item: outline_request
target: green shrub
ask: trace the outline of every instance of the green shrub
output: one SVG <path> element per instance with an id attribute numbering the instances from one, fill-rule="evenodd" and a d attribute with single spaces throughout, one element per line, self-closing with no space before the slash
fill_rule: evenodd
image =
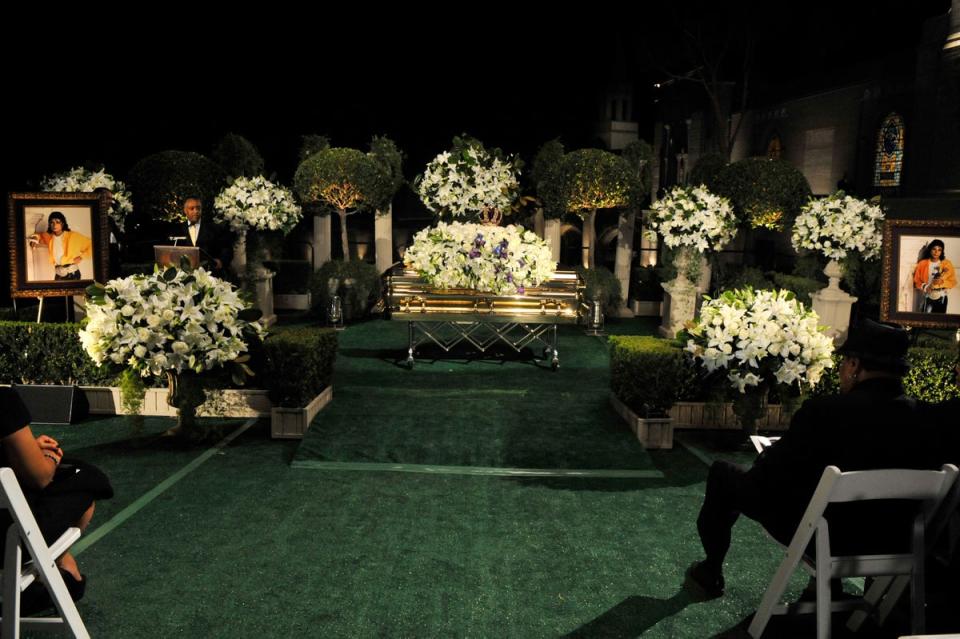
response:
<path id="1" fill-rule="evenodd" d="M 728 164 L 724 157 L 716 153 L 707 153 L 699 158 L 697 162 L 690 171 L 688 178 L 688 183 L 695 186 L 703 184 L 712 192 L 717 192 L 717 178 L 721 172 Z"/>
<path id="2" fill-rule="evenodd" d="M 577 270 L 578 274 L 584 281 L 586 287 L 584 297 L 586 301 L 600 300 L 604 308 L 619 306 L 622 296 L 620 282 L 611 271 L 603 267 L 588 269 L 578 265 Z"/>
<path id="3" fill-rule="evenodd" d="M 823 288 L 824 284 L 818 280 L 804 277 L 775 272 L 769 274 L 777 288 L 792 291 L 797 299 L 801 302 L 809 309 L 812 304 L 811 294 L 816 292 Z"/>
<path id="4" fill-rule="evenodd" d="M 796 216 L 812 194 L 809 184 L 801 171 L 787 161 L 762 158 L 748 158 L 726 166 L 716 178 L 716 190 L 731 200 L 738 218 L 742 224 L 752 226 L 769 225 L 771 213 L 780 212 L 779 224 L 781 228 L 790 228 Z"/>
<path id="5" fill-rule="evenodd" d="M 957 363 L 957 357 L 954 350 L 948 351 L 932 348 L 911 348 L 908 353 L 908 360 L 912 368 L 904 379 L 904 387 L 907 395 L 922 400 L 932 402 L 938 402 L 960 397 L 960 391 L 954 379 L 954 368 Z"/>
<path id="6" fill-rule="evenodd" d="M 83 349 L 79 337 L 80 324 L 60 323 L 0 322 L 0 352 L 5 353 L 0 359 L 0 383 L 49 384 L 112 385 L 117 372 L 107 367 L 97 367 Z"/>
<path id="7" fill-rule="evenodd" d="M 755 290 L 771 290 L 775 288 L 774 284 L 761 269 L 755 267 L 745 266 L 731 266 L 723 269 L 718 275 L 714 284 L 715 290 L 720 291 L 740 289 L 751 287 Z"/>
<path id="8" fill-rule="evenodd" d="M 220 165 L 230 179 L 234 179 L 238 177 L 256 177 L 264 174 L 264 160 L 254 145 L 241 135 L 233 133 L 227 133 L 220 140 L 212 152 L 212 159 Z"/>
<path id="9" fill-rule="evenodd" d="M 641 417 L 665 416 L 674 403 L 680 398 L 682 389 L 696 383 L 697 373 L 691 358 L 672 341 L 648 336 L 612 336 L 610 340 L 611 383 L 614 394 L 625 404 Z"/>
<path id="10" fill-rule="evenodd" d="M 267 389 L 271 400 L 275 406 L 290 407 L 304 407 L 331 382 L 338 343 L 336 331 L 327 328 L 280 328 L 263 342 L 264 360 L 258 383 Z"/>
<path id="11" fill-rule="evenodd" d="M 266 261 L 264 265 L 275 273 L 273 281 L 274 290 L 281 294 L 289 294 L 294 293 L 303 294 L 308 292 L 310 288 L 310 279 L 312 272 L 312 264 L 309 260 L 278 259 Z"/>
<path id="12" fill-rule="evenodd" d="M 345 321 L 365 316 L 373 304 L 380 299 L 382 288 L 380 276 L 375 266 L 358 260 L 346 261 L 329 261 L 322 265 L 320 269 L 312 274 L 310 280 L 311 301 L 314 310 L 320 317 L 325 317 L 333 294 L 339 295 L 342 301 Z"/>

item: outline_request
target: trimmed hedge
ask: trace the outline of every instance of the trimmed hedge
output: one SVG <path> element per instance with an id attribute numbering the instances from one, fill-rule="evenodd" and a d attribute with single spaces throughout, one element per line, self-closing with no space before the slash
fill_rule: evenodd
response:
<path id="1" fill-rule="evenodd" d="M 2 321 L 0 325 L 0 352 L 5 353 L 0 359 L 0 384 L 69 384 L 108 386 L 114 384 L 116 372 L 106 367 L 97 367 L 83 349 L 79 337 L 80 325 L 75 323 L 38 323 Z"/>
<path id="2" fill-rule="evenodd" d="M 259 383 L 265 386 L 274 405 L 285 407 L 304 407 L 331 382 L 338 343 L 336 330 L 302 327 L 280 329 L 263 343 L 264 356 L 263 369 L 258 373 Z"/>
<path id="3" fill-rule="evenodd" d="M 611 346 L 610 357 L 612 391 L 619 399 L 641 417 L 654 417 L 665 416 L 674 403 L 679 399 L 682 389 L 697 383 L 697 371 L 692 360 L 674 341 L 647 336 L 611 336 L 610 341 Z"/>

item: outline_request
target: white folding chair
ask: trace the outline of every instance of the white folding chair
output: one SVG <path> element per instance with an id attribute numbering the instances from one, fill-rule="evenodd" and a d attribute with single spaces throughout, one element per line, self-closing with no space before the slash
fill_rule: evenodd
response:
<path id="1" fill-rule="evenodd" d="M 21 629 L 67 628 L 77 639 L 90 637 L 55 562 L 80 536 L 79 528 L 71 527 L 51 546 L 47 546 L 12 469 L 0 467 L 0 483 L 2 490 L 0 497 L 0 507 L 8 510 L 13 521 L 6 532 L 6 543 L 2 577 L 2 599 L 3 615 L 0 621 L 0 634 L 5 639 L 19 638 Z M 46 586 L 60 617 L 20 617 L 20 594 L 37 579 Z M 24 560 L 24 547 L 29 552 L 29 559 Z"/>
<path id="2" fill-rule="evenodd" d="M 956 481 L 957 466 L 948 463 L 940 471 L 896 469 L 860 471 L 842 473 L 836 466 L 827 466 L 800 523 L 748 629 L 750 637 L 760 638 L 772 614 L 800 614 L 817 612 L 817 638 L 829 638 L 831 629 L 831 611 L 850 610 L 865 604 L 863 600 L 831 601 L 830 579 L 863 576 L 909 576 L 911 589 L 912 633 L 922 635 L 925 624 L 924 613 L 924 538 L 926 526 Z M 897 554 L 833 556 L 831 552 L 829 526 L 824 514 L 828 504 L 881 499 L 912 500 L 924 503 L 914 521 L 910 553 Z M 796 569 L 801 566 L 816 578 L 816 601 L 784 605 L 780 602 L 789 580 Z M 812 561 L 803 554 L 813 538 L 817 557 Z"/>

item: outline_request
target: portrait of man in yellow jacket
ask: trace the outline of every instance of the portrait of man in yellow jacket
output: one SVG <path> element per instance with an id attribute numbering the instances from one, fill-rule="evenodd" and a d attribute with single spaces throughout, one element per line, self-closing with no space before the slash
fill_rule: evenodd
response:
<path id="1" fill-rule="evenodd" d="M 956 286 L 956 276 L 955 269 L 950 260 L 946 259 L 944 242 L 938 239 L 934 239 L 925 247 L 924 252 L 917 264 L 914 271 L 914 287 L 924 295 L 921 312 L 928 313 L 946 313 L 948 304 L 948 292 Z"/>
<path id="2" fill-rule="evenodd" d="M 42 245 L 47 247 L 50 262 L 54 269 L 54 280 L 81 280 L 81 265 L 83 261 L 92 259 L 92 243 L 90 238 L 78 232 L 71 230 L 64 214 L 59 211 L 54 211 L 49 214 L 47 232 L 37 233 L 30 236 L 30 248 L 36 248 Z"/>

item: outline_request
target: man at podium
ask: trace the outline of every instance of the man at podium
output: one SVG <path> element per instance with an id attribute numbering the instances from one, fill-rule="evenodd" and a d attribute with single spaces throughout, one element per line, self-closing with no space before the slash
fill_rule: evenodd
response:
<path id="1" fill-rule="evenodd" d="M 222 276 L 225 269 L 229 267 L 232 251 L 231 235 L 208 220 L 202 220 L 202 203 L 200 197 L 196 195 L 190 195 L 184 199 L 182 209 L 186 222 L 176 227 L 176 236 L 184 242 L 180 246 L 191 246 L 199 248 L 201 263 L 207 263 L 215 275 Z"/>

